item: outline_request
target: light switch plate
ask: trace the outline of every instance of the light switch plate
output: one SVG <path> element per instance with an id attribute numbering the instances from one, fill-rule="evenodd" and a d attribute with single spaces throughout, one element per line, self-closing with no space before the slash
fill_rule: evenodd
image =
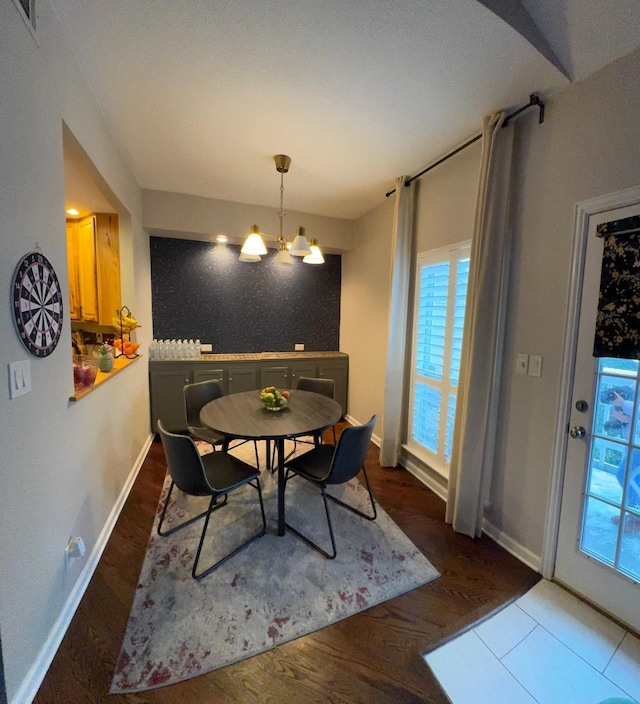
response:
<path id="1" fill-rule="evenodd" d="M 31 391 L 31 381 L 30 360 L 24 360 L 17 362 L 9 363 L 8 367 L 9 373 L 9 385 L 10 399 L 14 399 Z"/>
<path id="2" fill-rule="evenodd" d="M 528 374 L 535 377 L 542 377 L 542 356 L 538 355 L 530 355 L 529 361 L 529 365 Z"/>
<path id="3" fill-rule="evenodd" d="M 526 354 L 518 354 L 517 357 L 516 369 L 516 373 L 519 374 L 526 375 L 528 371 L 529 361 L 529 356 Z"/>

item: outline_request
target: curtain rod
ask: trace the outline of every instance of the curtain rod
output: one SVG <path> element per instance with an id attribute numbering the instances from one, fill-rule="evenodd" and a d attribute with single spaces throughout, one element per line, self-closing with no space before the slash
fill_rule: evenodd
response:
<path id="1" fill-rule="evenodd" d="M 413 181 L 418 179 L 423 175 L 477 141 L 482 138 L 482 134 L 478 134 L 471 138 L 463 144 L 430 165 L 415 175 L 406 179 L 404 185 L 407 186 Z M 539 124 L 544 123 L 544 117 L 545 105 L 536 94 L 530 94 L 529 103 L 524 105 L 506 117 L 502 125 L 503 128 L 515 117 L 528 108 L 535 106 L 539 107 Z M 387 198 L 395 192 L 395 188 L 385 194 Z"/>

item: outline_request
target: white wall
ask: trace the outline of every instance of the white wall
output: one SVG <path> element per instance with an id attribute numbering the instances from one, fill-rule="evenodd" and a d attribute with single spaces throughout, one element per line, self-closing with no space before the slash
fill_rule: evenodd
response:
<path id="1" fill-rule="evenodd" d="M 535 114 L 517 120 L 515 145 L 516 171 L 513 192 L 514 248 L 500 410 L 501 424 L 492 494 L 493 509 L 486 517 L 496 528 L 537 557 L 541 555 L 550 473 L 552 443 L 557 422 L 557 399 L 570 272 L 570 258 L 575 204 L 580 201 L 640 184 L 640 51 L 609 66 L 587 80 L 568 89 L 547 102 L 545 122 L 539 126 Z M 544 357 L 542 378 L 514 375 L 516 353 L 540 354 Z"/>
<path id="2" fill-rule="evenodd" d="M 569 279 L 574 210 L 576 202 L 640 184 L 640 50 L 548 100 L 544 125 L 539 125 L 535 110 L 521 115 L 516 122 L 515 165 L 511 213 L 515 231 L 499 419 L 500 424 L 491 497 L 492 506 L 486 515 L 490 532 L 531 565 L 540 565 L 554 438 L 557 421 L 557 401 Z M 355 223 L 354 250 L 343 258 L 343 315 L 341 333 L 343 349 L 351 354 L 350 413 L 359 421 L 365 420 L 371 406 L 382 408 L 382 380 L 384 373 L 388 304 L 385 298 L 388 289 L 392 204 L 387 201 Z M 453 197 L 457 179 L 470 196 L 473 160 L 479 160 L 479 144 L 460 153 L 468 159 L 466 175 L 440 180 L 436 168 L 420 186 L 417 201 L 416 234 L 418 251 L 446 244 L 449 236 L 455 241 L 471 223 L 469 211 L 462 211 L 457 202 L 442 202 Z M 514 375 L 517 353 L 543 355 L 542 378 Z M 453 218 L 448 232 L 446 216 Z"/>
<path id="3" fill-rule="evenodd" d="M 252 224 L 257 224 L 263 232 L 277 237 L 279 230 L 278 208 L 261 206 L 153 190 L 143 190 L 143 226 L 152 235 L 212 241 L 217 234 L 226 234 L 232 244 L 242 244 Z M 339 253 L 352 248 L 353 221 L 287 210 L 283 223 L 285 239 L 294 234 L 299 226 L 305 227 L 307 239 L 316 238 L 322 251 L 329 253 Z M 266 247 L 276 244 L 265 240 Z"/>
<path id="4" fill-rule="evenodd" d="M 379 206 L 356 222 L 353 238 L 353 249 L 342 257 L 341 323 L 340 330 L 341 350 L 349 355 L 349 391 L 348 416 L 357 423 L 366 423 L 374 412 L 378 414 L 378 422 L 374 430 L 375 436 L 380 434 L 384 394 L 390 285 L 391 237 L 393 221 L 393 198 L 389 198 Z"/>
<path id="5" fill-rule="evenodd" d="M 417 183 L 415 215 L 414 224 L 416 251 L 420 253 L 472 239 L 481 151 L 481 141 L 478 141 L 425 174 Z"/>
<path id="6" fill-rule="evenodd" d="M 0 75 L 0 245 L 0 278 L 6 286 L 0 308 L 0 366 L 5 371 L 9 361 L 30 359 L 33 392 L 10 402 L 6 382 L 0 389 L 0 416 L 2 420 L 0 519 L 0 618 L 9 701 L 27 701 L 52 652 L 56 621 L 66 619 L 65 605 L 84 576 L 81 563 L 66 573 L 63 551 L 70 535 L 82 535 L 91 555 L 149 436 L 147 367 L 143 358 L 77 403 L 68 402 L 73 390 L 69 317 L 66 308 L 62 338 L 54 353 L 40 360 L 27 353 L 17 337 L 9 304 L 9 285 L 21 256 L 34 249 L 36 240 L 54 267 L 64 288 L 65 302 L 68 297 L 63 172 L 63 120 L 82 145 L 126 212 L 121 230 L 123 261 L 123 297 L 142 322 L 150 321 L 150 286 L 147 238 L 141 227 L 141 196 L 84 81 L 46 1 L 38 2 L 38 46 L 34 41 L 11 1 L 0 2 L 0 41 L 2 64 Z M 146 343 L 149 323 L 139 338 Z"/>

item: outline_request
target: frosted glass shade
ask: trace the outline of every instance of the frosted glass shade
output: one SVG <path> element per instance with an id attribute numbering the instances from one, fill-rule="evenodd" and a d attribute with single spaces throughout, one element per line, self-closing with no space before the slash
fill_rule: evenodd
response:
<path id="1" fill-rule="evenodd" d="M 275 262 L 289 265 L 293 264 L 293 260 L 291 256 L 285 247 L 284 249 L 280 249 L 280 251 L 276 254 L 275 258 Z"/>
<path id="2" fill-rule="evenodd" d="M 298 233 L 294 239 L 290 249 L 290 254 L 296 256 L 301 256 L 303 257 L 311 254 L 308 242 L 305 236 L 303 227 L 298 227 Z"/>
<path id="3" fill-rule="evenodd" d="M 309 264 L 320 264 L 324 263 L 324 259 L 320 249 L 316 244 L 311 244 L 310 247 L 311 253 L 303 258 L 303 262 Z"/>
<path id="4" fill-rule="evenodd" d="M 256 255 L 265 255 L 267 251 L 261 236 L 257 233 L 252 233 L 247 237 L 241 250 L 241 254 Z"/>
<path id="5" fill-rule="evenodd" d="M 262 256 L 258 255 L 249 254 L 243 253 L 242 250 L 238 258 L 241 261 L 250 262 L 254 262 L 261 261 L 261 257 Z"/>

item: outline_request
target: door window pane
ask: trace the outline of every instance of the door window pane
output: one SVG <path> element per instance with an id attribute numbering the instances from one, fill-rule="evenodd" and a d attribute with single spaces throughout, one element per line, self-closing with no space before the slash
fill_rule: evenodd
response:
<path id="1" fill-rule="evenodd" d="M 602 357 L 598 362 L 598 367 L 588 471 L 585 490 L 580 550 L 634 580 L 640 576 L 640 441 L 638 425 L 637 392 L 638 361 Z"/>
<path id="2" fill-rule="evenodd" d="M 585 510 L 581 540 L 581 550 L 597 558 L 610 566 L 614 566 L 618 534 L 618 528 L 614 521 L 619 515 L 619 510 L 608 504 L 588 496 L 585 506 Z"/>

